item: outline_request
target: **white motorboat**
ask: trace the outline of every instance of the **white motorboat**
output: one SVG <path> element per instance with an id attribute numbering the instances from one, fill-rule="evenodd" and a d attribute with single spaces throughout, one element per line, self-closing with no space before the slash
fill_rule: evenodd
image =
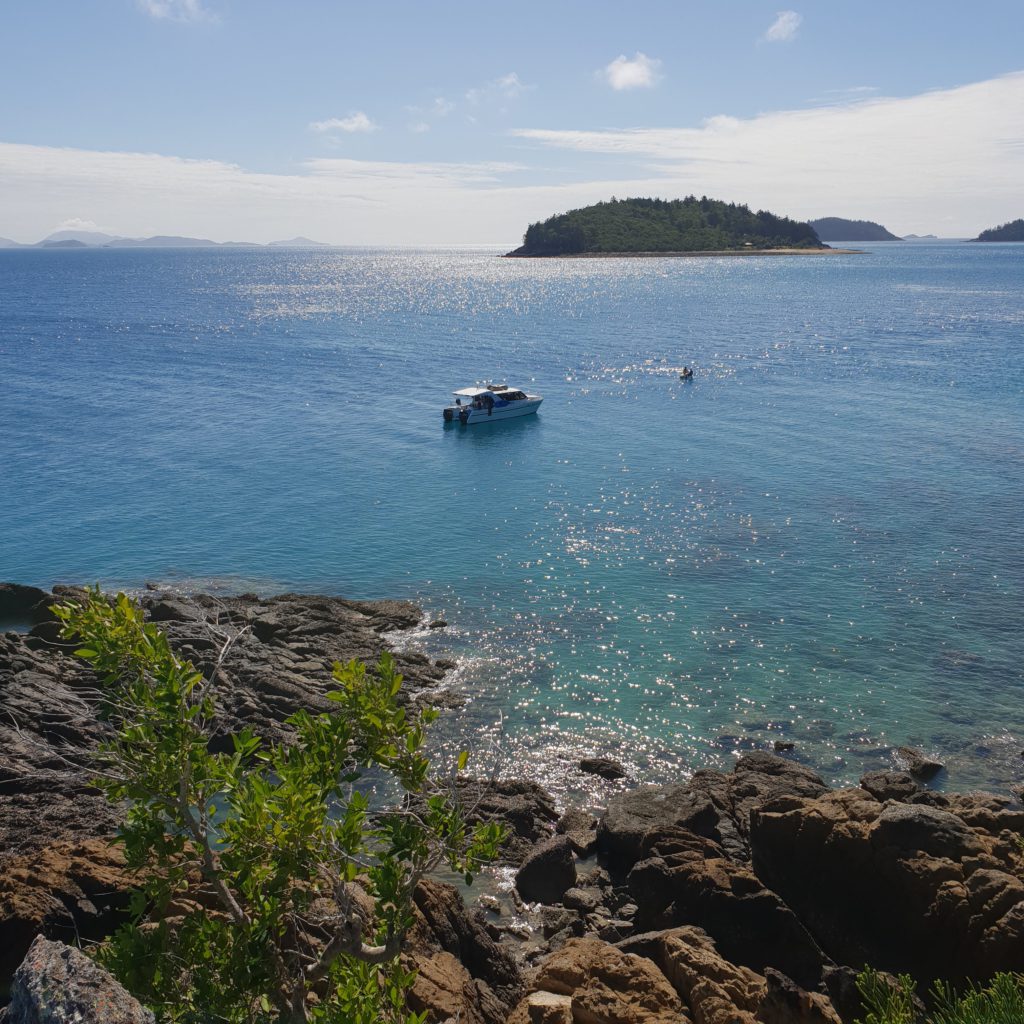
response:
<path id="1" fill-rule="evenodd" d="M 481 386 L 464 388 L 454 392 L 455 404 L 444 408 L 443 415 L 445 421 L 469 424 L 513 418 L 537 412 L 543 397 L 509 387 L 503 384 L 489 384 Z"/>

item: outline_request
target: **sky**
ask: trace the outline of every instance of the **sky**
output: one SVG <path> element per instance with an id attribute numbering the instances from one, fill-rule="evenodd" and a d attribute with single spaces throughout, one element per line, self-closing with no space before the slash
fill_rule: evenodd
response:
<path id="1" fill-rule="evenodd" d="M 2 0 L 0 10 L 0 236 L 31 242 L 59 229 L 77 228 L 133 237 L 166 234 L 261 242 L 300 235 L 341 245 L 517 245 L 528 223 L 609 197 L 708 195 L 803 220 L 833 215 L 879 221 L 895 232 L 964 237 L 1024 215 L 1024 3 L 1018 0 L 963 2 L 788 0 L 633 0 L 628 4 L 593 0 L 519 0 L 515 3 L 306 0 Z"/>

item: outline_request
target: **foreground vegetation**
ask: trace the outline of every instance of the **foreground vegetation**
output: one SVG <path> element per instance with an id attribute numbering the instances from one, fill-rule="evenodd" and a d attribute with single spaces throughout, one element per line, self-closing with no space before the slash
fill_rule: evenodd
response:
<path id="1" fill-rule="evenodd" d="M 128 806 L 120 837 L 128 865 L 144 880 L 132 903 L 132 920 L 98 951 L 98 958 L 162 1020 L 192 1024 L 216 1020 L 245 1024 L 322 1021 L 356 1024 L 421 1024 L 423 1017 L 406 1011 L 406 993 L 415 978 L 400 968 L 397 956 L 412 918 L 412 893 L 422 876 L 444 863 L 467 879 L 495 854 L 503 835 L 497 824 L 469 828 L 452 793 L 433 780 L 424 749 L 425 728 L 436 712 L 410 716 L 397 703 L 402 681 L 389 654 L 383 655 L 375 673 L 356 662 L 334 666 L 334 713 L 298 712 L 289 719 L 295 738 L 288 746 L 265 743 L 247 731 L 230 737 L 230 753 L 213 752 L 216 709 L 214 679 L 233 638 L 225 635 L 219 658 L 207 676 L 174 654 L 165 635 L 124 594 L 110 601 L 96 588 L 84 602 L 55 606 L 66 636 L 102 678 L 101 714 L 114 728 L 99 754 L 97 784 L 111 800 Z M 430 794 L 416 805 L 374 814 L 367 794 L 371 783 L 390 783 L 398 794 Z M 461 754 L 455 771 L 465 768 L 467 757 Z"/>
<path id="2" fill-rule="evenodd" d="M 509 255 L 544 256 L 595 253 L 683 252 L 777 248 L 781 247 L 822 248 L 822 244 L 812 227 L 765 211 L 753 212 L 744 205 L 691 196 L 681 200 L 636 199 L 612 200 L 552 217 L 543 222 L 531 224 L 525 233 L 523 246 Z"/>
<path id="3" fill-rule="evenodd" d="M 937 983 L 931 993 L 932 1012 L 920 1013 L 920 1004 L 915 997 L 915 984 L 909 975 L 901 975 L 896 986 L 874 970 L 866 969 L 857 979 L 866 1014 L 857 1024 L 1020 1024 L 1024 1019 L 1024 976 L 1010 973 L 998 973 L 987 986 L 974 988 L 959 997 L 948 984 Z"/>

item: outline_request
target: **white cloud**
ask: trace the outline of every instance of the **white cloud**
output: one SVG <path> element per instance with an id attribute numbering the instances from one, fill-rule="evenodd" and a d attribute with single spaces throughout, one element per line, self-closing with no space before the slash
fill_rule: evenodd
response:
<path id="1" fill-rule="evenodd" d="M 508 98 L 513 98 L 519 95 L 528 88 L 519 78 L 518 74 L 514 71 L 499 78 L 495 82 L 496 87 L 502 94 Z"/>
<path id="2" fill-rule="evenodd" d="M 790 41 L 796 37 L 799 27 L 803 19 L 801 14 L 791 10 L 779 11 L 775 20 L 765 33 L 763 39 L 767 42 L 785 42 Z"/>
<path id="3" fill-rule="evenodd" d="M 59 223 L 54 229 L 55 231 L 66 230 L 71 230 L 94 231 L 101 232 L 106 230 L 92 220 L 84 219 L 77 217 L 70 217 Z"/>
<path id="4" fill-rule="evenodd" d="M 362 111 L 358 111 L 345 118 L 333 118 L 309 123 L 309 127 L 312 131 L 323 134 L 336 132 L 355 133 L 369 133 L 377 130 L 378 126 Z"/>
<path id="5" fill-rule="evenodd" d="M 213 13 L 204 7 L 201 0 L 137 0 L 139 7 L 155 19 L 183 22 L 213 21 L 217 19 Z"/>
<path id="6" fill-rule="evenodd" d="M 410 131 L 417 134 L 422 134 L 431 131 L 431 125 L 425 121 L 418 121 L 410 124 L 409 127 Z"/>
<path id="7" fill-rule="evenodd" d="M 709 194 L 802 217 L 825 216 L 839 207 L 846 215 L 882 221 L 899 233 L 899 226 L 926 223 L 954 211 L 957 233 L 972 234 L 1018 208 L 1024 172 L 1024 71 L 994 79 L 907 98 L 878 98 L 809 109 L 769 113 L 743 120 L 725 116 L 709 118 L 702 127 L 597 131 L 518 130 L 515 134 L 556 148 L 634 159 L 648 181 L 653 171 L 657 195 Z M 616 195 L 644 193 L 616 191 Z"/>
<path id="8" fill-rule="evenodd" d="M 524 84 L 516 72 L 512 71 L 488 82 L 483 85 L 469 89 L 464 96 L 471 105 L 478 105 L 489 100 L 496 100 L 515 99 L 523 93 L 532 90 L 535 86 Z"/>
<path id="9" fill-rule="evenodd" d="M 661 61 L 638 51 L 630 61 L 625 55 L 621 55 L 609 63 L 603 70 L 602 74 L 607 82 L 614 90 L 619 91 L 637 88 L 649 88 L 656 84 Z"/>
<path id="10" fill-rule="evenodd" d="M 435 116 L 442 117 L 446 116 L 452 112 L 455 108 L 455 104 L 443 97 L 436 97 L 431 106 L 431 111 Z"/>
<path id="11" fill-rule="evenodd" d="M 420 245 L 491 241 L 513 245 L 529 222 L 611 196 L 706 194 L 801 218 L 832 214 L 880 221 L 896 232 L 969 235 L 1017 216 L 1024 173 L 1024 71 L 991 80 L 903 99 L 871 99 L 851 104 L 769 113 L 754 118 L 711 117 L 698 127 L 603 132 L 520 130 L 518 138 L 580 154 L 570 175 L 562 159 L 558 184 L 545 183 L 540 165 L 532 169 L 533 184 L 521 185 L 523 165 L 496 161 L 469 163 L 410 163 L 320 159 L 304 163 L 291 173 L 258 173 L 231 164 L 143 153 L 107 152 L 0 143 L 0 234 L 33 241 L 48 233 L 55 222 L 88 216 L 110 233 L 131 236 L 179 234 L 264 241 L 301 234 L 347 244 Z"/>

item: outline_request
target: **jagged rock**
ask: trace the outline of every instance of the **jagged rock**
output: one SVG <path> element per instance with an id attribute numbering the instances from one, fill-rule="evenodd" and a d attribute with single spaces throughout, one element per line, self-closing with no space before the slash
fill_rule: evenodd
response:
<path id="1" fill-rule="evenodd" d="M 413 958 L 403 957 L 405 968 L 415 968 L 416 977 L 412 988 L 407 997 L 409 1007 L 415 1012 L 428 1012 L 430 1019 L 444 1021 L 452 1018 L 463 1024 L 503 1024 L 509 1008 L 496 999 L 493 992 L 476 982 L 456 957 L 444 950 L 433 953 Z"/>
<path id="2" fill-rule="evenodd" d="M 626 953 L 607 943 L 589 937 L 571 940 L 541 963 L 530 987 L 533 992 L 546 992 L 570 997 L 573 1024 L 688 1024 L 689 1019 L 676 992 L 653 963 L 642 957 Z M 528 996 L 515 1008 L 507 1024 L 531 1024 Z"/>
<path id="3" fill-rule="evenodd" d="M 921 788 L 909 773 L 890 771 L 876 771 L 865 774 L 860 780 L 860 786 L 881 802 L 888 800 L 907 801 L 920 792 Z"/>
<path id="4" fill-rule="evenodd" d="M 789 979 L 770 968 L 763 975 L 743 966 L 737 966 L 721 955 L 711 937 L 699 927 L 683 927 L 666 931 L 650 932 L 631 937 L 617 944 L 620 949 L 647 957 L 653 961 L 673 986 L 689 1009 L 696 1024 L 839 1024 L 839 1018 L 827 997 L 801 989 Z"/>
<path id="5" fill-rule="evenodd" d="M 9 628 L 8 624 L 15 623 L 24 627 L 30 627 L 53 618 L 48 606 L 52 603 L 52 596 L 46 592 L 37 588 L 13 583 L 0 583 L 0 628 Z"/>
<path id="6" fill-rule="evenodd" d="M 154 1024 L 154 1015 L 142 1006 L 110 975 L 81 952 L 62 943 L 50 941 L 40 936 L 35 939 L 14 975 L 5 1024 Z"/>
<path id="7" fill-rule="evenodd" d="M 126 901 L 128 880 L 108 877 L 107 839 L 114 834 L 122 814 L 90 785 L 92 754 L 108 729 L 97 717 L 98 682 L 90 667 L 72 656 L 73 646 L 56 642 L 59 625 L 47 608 L 57 600 L 82 599 L 80 588 L 58 587 L 52 595 L 32 588 L 1 585 L 0 600 L 4 613 L 33 628 L 30 634 L 0 633 L 0 929 L 0 986 L 4 985 L 40 926 L 50 935 L 95 937 L 114 920 L 109 916 Z M 325 695 L 332 687 L 331 664 L 359 658 L 372 665 L 386 648 L 385 634 L 419 624 L 421 611 L 408 602 L 356 602 L 327 597 L 290 595 L 262 599 L 250 594 L 226 599 L 151 591 L 141 597 L 142 606 L 158 618 L 176 651 L 207 672 L 213 669 L 227 633 L 241 631 L 217 673 L 218 716 L 224 733 L 247 726 L 272 739 L 286 741 L 291 732 L 284 719 L 301 707 L 316 712 L 334 708 Z M 404 677 L 403 698 L 410 702 L 442 680 L 445 673 L 416 652 L 399 653 L 394 658 Z M 39 885 L 33 872 L 36 862 L 47 880 Z M 107 880 L 97 887 L 90 880 L 98 873 Z M 83 862 L 96 855 L 92 868 Z"/>
<path id="8" fill-rule="evenodd" d="M 929 758 L 917 749 L 908 747 L 899 747 L 896 751 L 897 758 L 906 765 L 907 772 L 916 779 L 927 781 L 942 771 L 944 767 L 942 763 Z"/>
<path id="9" fill-rule="evenodd" d="M 509 952 L 491 938 L 482 915 L 468 912 L 460 893 L 452 885 L 424 878 L 413 895 L 417 921 L 406 943 L 407 954 L 415 964 L 430 962 L 428 970 L 435 995 L 429 999 L 441 999 L 439 993 L 447 993 L 442 1001 L 449 1006 L 457 993 L 470 992 L 472 1011 L 488 1024 L 498 1024 L 522 995 L 523 984 L 519 968 Z M 466 972 L 472 984 L 468 988 L 460 973 L 453 970 L 449 961 L 441 953 L 448 954 L 457 960 Z M 418 998 L 426 1004 L 429 1000 L 424 988 Z"/>
<path id="10" fill-rule="evenodd" d="M 566 835 L 569 839 L 575 853 L 578 857 L 587 858 L 595 852 L 597 841 L 597 820 L 586 812 L 578 809 L 570 809 L 563 814 L 556 824 L 556 833 Z"/>
<path id="11" fill-rule="evenodd" d="M 555 827 L 556 834 L 566 834 L 574 832 L 583 832 L 595 829 L 597 824 L 596 819 L 587 812 L 577 808 L 570 808 L 558 820 Z"/>
<path id="12" fill-rule="evenodd" d="M 809 992 L 801 988 L 785 975 L 771 968 L 765 970 L 767 990 L 758 1012 L 758 1020 L 764 1024 L 842 1024 L 841 1018 L 827 997 L 817 992 Z"/>
<path id="13" fill-rule="evenodd" d="M 553 827 L 559 818 L 554 799 L 544 788 L 533 782 L 522 780 L 496 780 L 460 779 L 457 785 L 459 799 L 471 824 L 494 821 L 504 824 L 510 832 L 502 851 L 502 862 L 517 866 L 536 845 L 551 836 Z"/>
<path id="14" fill-rule="evenodd" d="M 583 889 L 572 887 L 563 894 L 561 901 L 566 908 L 586 914 L 594 913 L 602 903 L 602 895 L 600 891 L 592 888 Z"/>
<path id="15" fill-rule="evenodd" d="M 750 810 L 780 795 L 818 796 L 828 790 L 821 778 L 805 766 L 757 750 L 741 757 L 728 775 L 713 771 L 698 771 L 687 784 L 644 787 L 614 796 L 608 801 L 608 809 L 598 828 L 598 847 L 618 871 L 626 871 L 639 859 L 646 834 L 682 829 L 716 841 L 734 860 L 748 860 L 747 834 Z"/>
<path id="16" fill-rule="evenodd" d="M 135 879 L 125 870 L 123 851 L 103 839 L 89 839 L 79 842 L 60 842 L 30 854 L 4 857 L 0 864 L 0 978 L 8 979 L 37 934 L 55 939 L 96 941 L 104 938 L 121 923 Z"/>
<path id="17" fill-rule="evenodd" d="M 799 916 L 827 954 L 840 963 L 859 966 L 866 963 L 894 973 L 908 972 L 925 984 L 934 979 L 988 978 L 995 970 L 1024 970 L 1024 887 L 1020 846 L 1011 830 L 987 831 L 984 822 L 1019 822 L 1021 813 L 993 808 L 989 798 L 981 798 L 979 806 L 965 795 L 947 803 L 969 817 L 975 805 L 980 826 L 972 826 L 957 813 L 925 804 L 881 803 L 863 789 L 846 789 L 812 799 L 787 797 L 766 805 L 751 816 L 753 863 L 757 876 L 778 893 Z"/>
<path id="18" fill-rule="evenodd" d="M 638 907 L 635 924 L 638 931 L 669 928 L 681 925 L 699 925 L 713 938 L 723 957 L 763 973 L 768 966 L 780 969 L 806 987 L 815 987 L 820 981 L 824 955 L 800 921 L 778 895 L 765 887 L 748 867 L 731 861 L 715 842 L 679 829 L 649 836 L 646 857 L 635 865 L 628 876 L 629 889 Z"/>
<path id="19" fill-rule="evenodd" d="M 573 1024 L 572 1001 L 571 996 L 540 991 L 529 995 L 526 1000 L 527 1013 L 530 1024 Z"/>
<path id="20" fill-rule="evenodd" d="M 720 813 L 705 793 L 695 791 L 688 785 L 648 786 L 615 796 L 609 802 L 607 812 L 598 825 L 598 848 L 618 871 L 628 870 L 641 857 L 645 836 L 675 828 L 685 829 L 695 834 L 709 837 L 716 836 Z"/>
<path id="21" fill-rule="evenodd" d="M 579 936 L 583 934 L 583 920 L 576 911 L 564 907 L 546 906 L 541 909 L 541 930 L 545 938 L 550 938 L 562 931 L 568 929 L 573 936 Z"/>
<path id="22" fill-rule="evenodd" d="M 564 893 L 574 885 L 576 880 L 575 860 L 571 844 L 567 837 L 555 835 L 536 846 L 523 862 L 515 877 L 516 888 L 525 901 L 552 904 L 560 901 Z"/>
<path id="23" fill-rule="evenodd" d="M 625 777 L 627 772 L 621 763 L 611 758 L 603 757 L 592 757 L 582 759 L 579 763 L 579 769 L 585 773 L 593 774 L 610 781 L 614 781 Z"/>

